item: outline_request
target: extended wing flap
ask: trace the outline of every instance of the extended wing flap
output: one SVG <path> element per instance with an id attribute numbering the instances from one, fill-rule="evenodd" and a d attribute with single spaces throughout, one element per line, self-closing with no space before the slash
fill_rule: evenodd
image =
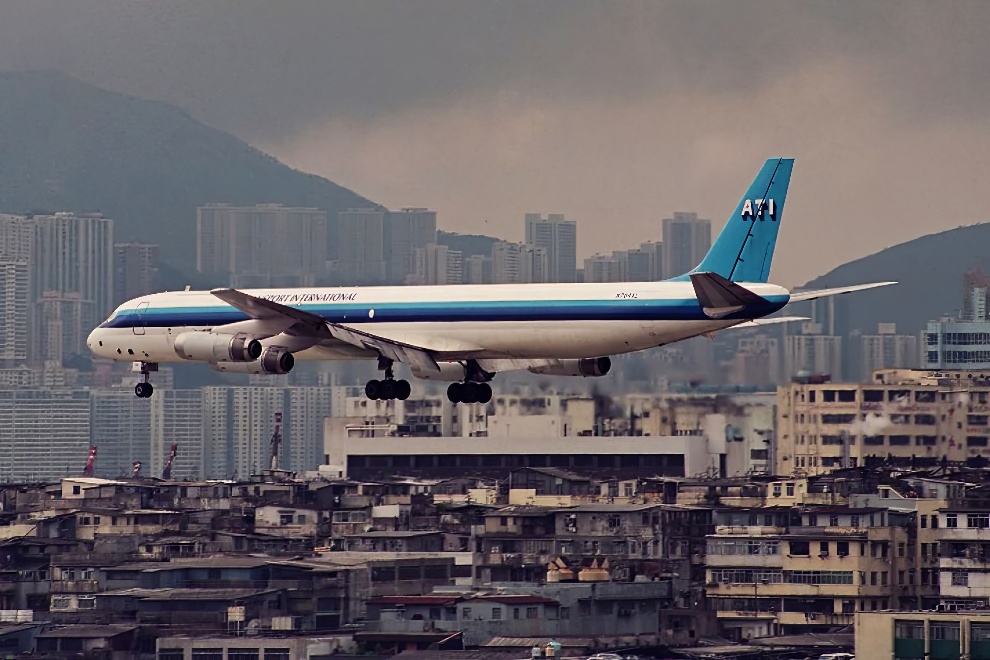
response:
<path id="1" fill-rule="evenodd" d="M 897 282 L 889 281 L 841 287 L 790 293 L 790 303 L 810 300 L 814 300 L 819 298 L 840 295 L 848 293 L 898 284 Z"/>

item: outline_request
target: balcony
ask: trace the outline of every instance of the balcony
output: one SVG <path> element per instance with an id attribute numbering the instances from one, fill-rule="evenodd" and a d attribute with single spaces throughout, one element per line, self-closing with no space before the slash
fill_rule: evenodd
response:
<path id="1" fill-rule="evenodd" d="M 99 592 L 99 580 L 80 580 L 70 581 L 65 580 L 61 581 L 52 581 L 50 584 L 50 594 L 90 594 Z"/>
<path id="2" fill-rule="evenodd" d="M 839 614 L 833 613 L 805 612 L 780 612 L 777 616 L 777 622 L 782 625 L 811 625 L 818 626 L 822 625 L 839 626 L 852 625 L 854 622 L 854 613 Z"/>
<path id="3" fill-rule="evenodd" d="M 772 536 L 787 534 L 787 527 L 769 526 L 734 526 L 716 526 L 715 530 L 715 534 L 721 536 Z"/>
<path id="4" fill-rule="evenodd" d="M 783 564 L 783 559 L 781 555 L 751 555 L 747 554 L 723 555 L 710 554 L 706 556 L 706 564 L 710 567 L 738 567 L 742 568 L 759 567 L 769 567 L 780 568 Z"/>

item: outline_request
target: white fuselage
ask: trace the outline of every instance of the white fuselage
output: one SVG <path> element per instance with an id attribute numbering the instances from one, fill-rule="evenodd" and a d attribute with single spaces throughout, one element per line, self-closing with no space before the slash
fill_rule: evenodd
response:
<path id="1" fill-rule="evenodd" d="M 626 353 L 659 346 L 730 327 L 777 311 L 789 301 L 788 290 L 771 284 L 741 284 L 768 301 L 766 309 L 748 310 L 745 317 L 709 319 L 701 309 L 691 282 L 656 282 L 652 283 L 554 284 L 370 287 L 249 290 L 245 293 L 319 315 L 327 321 L 399 342 L 448 353 L 466 352 L 477 358 L 588 358 Z M 184 362 L 174 349 L 175 337 L 187 331 L 225 332 L 224 326 L 246 321 L 248 317 L 205 290 L 151 294 L 124 303 L 88 337 L 88 345 L 95 355 L 121 361 Z M 298 360 L 358 359 L 376 357 L 376 353 L 336 340 L 328 340 L 294 354 Z M 275 340 L 270 336 L 260 342 L 266 346 Z"/>

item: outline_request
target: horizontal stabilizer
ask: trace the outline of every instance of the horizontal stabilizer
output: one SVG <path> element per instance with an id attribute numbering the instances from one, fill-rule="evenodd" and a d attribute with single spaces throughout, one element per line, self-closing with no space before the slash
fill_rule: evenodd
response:
<path id="1" fill-rule="evenodd" d="M 751 306 L 766 303 L 765 299 L 743 287 L 715 273 L 708 272 L 690 274 L 690 278 L 703 311 L 709 318 L 718 319 L 742 311 Z"/>
<path id="2" fill-rule="evenodd" d="M 790 293 L 790 303 L 813 300 L 820 298 L 834 296 L 864 290 L 898 284 L 895 282 L 889 281 L 887 282 L 872 283 L 833 288 Z"/>
<path id="3" fill-rule="evenodd" d="M 728 329 L 742 329 L 753 328 L 776 324 L 804 321 L 810 320 L 809 317 L 793 316 L 783 316 L 779 317 L 772 317 L 756 319 L 733 326 Z"/>

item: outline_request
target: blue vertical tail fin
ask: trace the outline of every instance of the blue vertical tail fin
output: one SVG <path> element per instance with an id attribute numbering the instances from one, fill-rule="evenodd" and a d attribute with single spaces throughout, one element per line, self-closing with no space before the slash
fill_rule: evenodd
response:
<path id="1" fill-rule="evenodd" d="M 794 161 L 793 159 L 773 158 L 766 161 L 702 262 L 691 273 L 710 272 L 717 274 L 732 282 L 767 282 Z M 689 274 L 684 274 L 674 280 L 689 280 Z"/>

